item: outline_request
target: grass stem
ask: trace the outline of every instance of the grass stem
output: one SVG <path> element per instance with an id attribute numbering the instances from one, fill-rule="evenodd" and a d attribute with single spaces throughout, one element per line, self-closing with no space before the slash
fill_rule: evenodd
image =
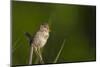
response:
<path id="1" fill-rule="evenodd" d="M 66 40 L 64 40 L 58 53 L 54 61 L 55 64 L 59 58 L 59 57 L 64 46 Z"/>
<path id="2" fill-rule="evenodd" d="M 29 65 L 33 64 L 32 63 L 32 59 L 33 53 L 33 46 L 31 46 L 30 52 L 29 61 Z"/>

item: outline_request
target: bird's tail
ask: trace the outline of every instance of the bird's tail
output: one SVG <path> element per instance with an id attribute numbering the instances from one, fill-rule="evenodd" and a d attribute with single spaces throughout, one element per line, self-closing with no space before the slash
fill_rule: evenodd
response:
<path id="1" fill-rule="evenodd" d="M 25 36 L 26 36 L 29 43 L 30 44 L 31 44 L 32 38 L 31 34 L 27 32 L 24 32 Z"/>

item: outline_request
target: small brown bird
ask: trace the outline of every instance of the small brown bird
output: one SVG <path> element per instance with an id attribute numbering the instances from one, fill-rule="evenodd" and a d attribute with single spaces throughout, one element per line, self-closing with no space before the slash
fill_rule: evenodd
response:
<path id="1" fill-rule="evenodd" d="M 42 48 L 46 43 L 49 36 L 49 31 L 50 33 L 49 26 L 49 25 L 45 23 L 46 24 L 43 24 L 41 25 L 39 30 L 37 31 L 35 36 L 34 37 L 32 41 L 32 46 L 35 47 L 33 46 L 37 47 Z"/>
<path id="2" fill-rule="evenodd" d="M 49 37 L 49 31 L 50 33 L 49 25 L 47 23 L 43 23 L 45 24 L 40 25 L 40 28 L 36 33 L 34 37 L 31 37 L 27 32 L 26 34 L 28 37 L 30 41 L 31 46 L 30 55 L 29 64 L 32 64 L 32 61 L 33 49 L 34 51 L 37 55 L 39 57 L 40 63 L 44 63 L 41 52 L 41 48 L 43 48 L 47 41 Z"/>

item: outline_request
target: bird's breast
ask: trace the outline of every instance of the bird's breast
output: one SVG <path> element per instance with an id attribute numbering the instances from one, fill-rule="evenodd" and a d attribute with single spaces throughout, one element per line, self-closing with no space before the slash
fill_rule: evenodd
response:
<path id="1" fill-rule="evenodd" d="M 43 47 L 46 43 L 49 36 L 49 33 L 45 32 L 38 32 L 36 35 L 35 39 L 36 37 L 35 41 L 34 39 L 35 43 L 38 43 L 36 44 L 40 45 L 40 47 Z"/>

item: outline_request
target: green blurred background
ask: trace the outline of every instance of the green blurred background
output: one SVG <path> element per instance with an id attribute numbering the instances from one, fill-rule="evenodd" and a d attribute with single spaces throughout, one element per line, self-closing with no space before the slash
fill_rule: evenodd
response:
<path id="1" fill-rule="evenodd" d="M 65 38 L 66 41 L 64 47 L 61 53 L 57 62 L 57 63 L 72 62 L 90 61 L 95 61 L 96 59 L 96 6 L 82 5 L 63 4 L 47 3 L 31 2 L 13 1 L 12 2 L 12 17 L 12 23 L 11 21 L 12 27 L 12 64 L 15 65 L 26 65 L 28 64 L 29 54 L 29 44 L 24 34 L 24 32 L 28 32 L 32 34 L 35 34 L 41 24 L 45 22 L 49 23 L 51 29 L 50 36 L 47 43 L 44 48 L 43 54 L 43 58 L 45 63 L 52 63 L 57 55 L 61 47 L 62 43 Z M 34 62 L 34 57 L 33 59 L 33 64 Z"/>

